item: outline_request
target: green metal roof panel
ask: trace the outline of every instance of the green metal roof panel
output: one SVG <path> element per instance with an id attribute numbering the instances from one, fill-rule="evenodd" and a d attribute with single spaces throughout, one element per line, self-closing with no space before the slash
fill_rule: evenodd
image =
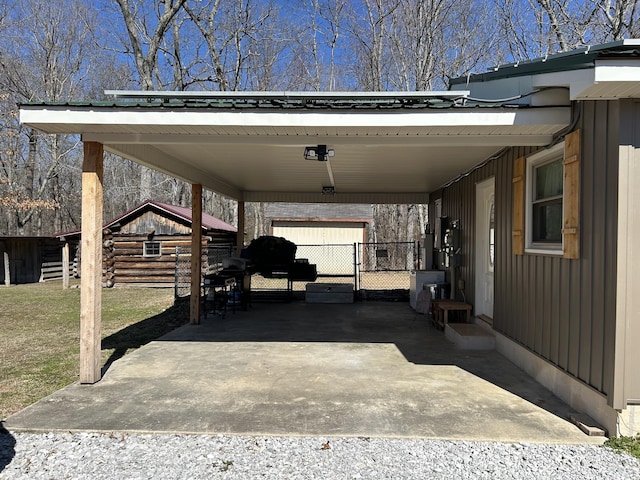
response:
<path id="1" fill-rule="evenodd" d="M 344 111 L 379 110 L 413 110 L 463 108 L 502 108 L 517 105 L 510 105 L 503 101 L 487 102 L 464 98 L 451 99 L 443 98 L 433 98 L 421 100 L 396 98 L 392 99 L 363 100 L 327 99 L 304 100 L 239 98 L 225 99 L 185 99 L 159 100 L 95 101 L 49 102 L 34 102 L 22 103 L 19 107 L 59 107 L 82 108 L 117 109 L 123 108 L 132 109 L 165 109 L 169 110 L 182 109 L 257 110 L 340 110 Z"/>
<path id="2" fill-rule="evenodd" d="M 600 45 L 584 47 L 566 52 L 561 52 L 544 57 L 525 61 L 497 66 L 493 70 L 483 73 L 472 74 L 467 76 L 453 78 L 449 80 L 450 85 L 460 85 L 475 82 L 480 82 L 522 76 L 594 68 L 595 60 L 600 58 L 623 57 L 640 57 L 640 40 L 633 39 L 618 41 Z"/>

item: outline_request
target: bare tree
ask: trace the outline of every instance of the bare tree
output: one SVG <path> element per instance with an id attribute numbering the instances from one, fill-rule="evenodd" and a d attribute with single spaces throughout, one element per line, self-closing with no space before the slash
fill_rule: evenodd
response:
<path id="1" fill-rule="evenodd" d="M 348 0 L 307 0 L 299 3 L 299 10 L 293 11 L 293 16 L 300 18 L 307 18 L 309 22 L 289 26 L 294 31 L 290 43 L 293 53 L 287 73 L 289 88 L 302 90 L 333 91 L 349 83 L 347 79 L 345 70 L 339 51 L 340 47 L 346 39 L 346 22 L 345 17 L 348 10 Z"/>
<path id="2" fill-rule="evenodd" d="M 0 56 L 0 82 L 7 101 L 19 102 L 40 101 L 67 101 L 79 95 L 85 80 L 90 73 L 95 56 L 89 42 L 91 19 L 84 2 L 74 0 L 65 4 L 40 0 L 22 0 L 13 4 L 13 8 L 5 18 L 5 51 L 12 54 Z M 63 212 L 60 205 L 72 199 L 65 196 L 74 180 L 64 175 L 67 167 L 77 161 L 77 138 L 58 136 L 46 136 L 17 124 L 17 111 L 5 103 L 3 122 L 4 155 L 0 155 L 3 170 L 0 179 L 6 194 L 2 197 L 12 199 L 13 219 L 9 227 L 19 233 L 41 234 L 65 226 L 67 211 Z M 44 227 L 41 217 L 43 209 L 53 210 L 51 218 Z"/>
<path id="3" fill-rule="evenodd" d="M 514 61 L 542 56 L 583 46 L 604 43 L 634 36 L 639 33 L 638 20 L 638 8 L 639 0 L 598 0 L 577 2 L 569 0 L 528 0 L 528 4 L 519 0 L 495 0 L 496 11 L 500 12 L 499 23 L 505 34 L 501 48 L 510 52 Z"/>
<path id="4" fill-rule="evenodd" d="M 146 2 L 142 0 L 115 0 L 120 10 L 122 20 L 126 29 L 128 42 L 126 46 L 128 52 L 132 55 L 136 67 L 141 90 L 153 90 L 164 86 L 160 80 L 161 74 L 159 69 L 158 58 L 162 43 L 172 27 L 172 23 L 177 14 L 182 8 L 186 0 L 155 0 L 151 2 Z M 152 199 L 153 171 L 144 167 L 140 167 L 140 179 L 139 200 Z"/>
<path id="5" fill-rule="evenodd" d="M 143 90 L 152 90 L 158 86 L 154 78 L 157 73 L 158 65 L 158 53 L 166 33 L 170 30 L 173 19 L 184 4 L 185 0 L 155 0 L 153 4 L 152 13 L 145 11 L 145 2 L 137 0 L 115 0 L 120 9 L 129 40 L 129 44 L 139 77 L 140 85 Z"/>
<path id="6" fill-rule="evenodd" d="M 285 79 L 283 51 L 290 40 L 282 32 L 287 30 L 284 25 L 274 2 L 257 2 L 253 0 L 237 0 L 225 2 L 218 0 L 210 0 L 201 2 L 186 2 L 185 10 L 205 41 L 209 63 L 208 67 L 197 74 L 198 78 L 209 79 L 211 88 L 222 90 L 271 90 L 282 86 Z M 205 192 L 204 201 L 207 209 L 230 223 L 235 223 L 237 212 L 237 203 L 212 192 Z M 245 204 L 247 236 L 253 238 L 265 233 L 263 225 L 263 205 L 258 203 Z"/>
<path id="7" fill-rule="evenodd" d="M 212 89 L 227 90 L 263 90 L 273 87 L 274 82 L 279 82 L 281 78 L 276 78 L 275 69 L 279 62 L 287 39 L 281 32 L 286 29 L 282 22 L 286 19 L 279 16 L 275 3 L 271 1 L 258 2 L 254 0 L 236 0 L 223 2 L 219 0 L 210 0 L 199 2 L 188 2 L 184 5 L 186 11 L 205 42 L 208 55 L 208 69 L 204 78 L 210 80 Z"/>
<path id="8" fill-rule="evenodd" d="M 638 0 L 493 0 L 492 9 L 482 0 L 307 0 L 301 2 L 274 0 L 72 0 L 65 3 L 40 0 L 0 1 L 0 33 L 4 41 L 0 57 L 0 178 L 1 228 L 18 232 L 41 232 L 75 224 L 79 216 L 78 208 L 63 209 L 62 205 L 73 205 L 79 183 L 78 138 L 45 136 L 20 126 L 14 105 L 18 102 L 52 100 L 67 101 L 86 96 L 100 99 L 103 88 L 250 90 L 309 89 L 314 90 L 420 90 L 445 88 L 448 75 L 461 75 L 499 63 L 522 60 L 580 46 L 631 37 L 640 34 Z M 119 213 L 138 200 L 151 197 L 184 205 L 191 201 L 188 185 L 128 162 L 107 157 L 105 187 L 109 193 L 105 212 Z M 376 206 L 377 239 L 420 237 L 426 224 L 426 211 L 423 205 Z M 235 222 L 237 203 L 224 197 L 205 191 L 205 204 L 210 211 L 230 223 Z M 252 237 L 267 232 L 261 204 L 247 204 L 247 234 Z M 101 18 L 102 30 L 97 29 L 95 18 Z M 54 213 L 43 218 L 43 208 Z"/>
<path id="9" fill-rule="evenodd" d="M 605 39 L 618 40 L 637 37 L 640 33 L 640 25 L 639 0 L 600 0 L 596 5 L 594 17 L 599 18 L 594 31 L 598 30 L 597 26 L 602 25 L 601 30 L 607 33 Z M 598 36 L 594 33 L 594 41 L 601 41 Z"/>
<path id="10" fill-rule="evenodd" d="M 380 91 L 389 89 L 388 76 L 388 68 L 391 57 L 387 40 L 390 28 L 389 21 L 393 13 L 402 3 L 398 0 L 362 0 L 362 5 L 353 3 L 348 13 L 349 33 L 352 40 L 351 46 L 354 57 L 354 74 L 361 88 L 368 91 Z"/>

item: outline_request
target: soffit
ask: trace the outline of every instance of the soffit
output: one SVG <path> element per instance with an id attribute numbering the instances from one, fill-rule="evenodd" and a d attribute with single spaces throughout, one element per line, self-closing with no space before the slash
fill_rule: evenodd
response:
<path id="1" fill-rule="evenodd" d="M 107 150 L 142 164 L 239 200 L 260 201 L 396 203 L 425 201 L 429 193 L 505 148 L 519 145 L 542 146 L 551 142 L 554 134 L 570 123 L 569 107 L 521 108 L 507 106 L 471 107 L 458 104 L 451 108 L 435 107 L 430 107 L 351 110 L 321 109 L 239 109 L 175 106 L 75 105 L 22 105 L 21 122 L 48 133 L 81 134 L 83 140 L 103 143 Z M 303 160 L 304 147 L 326 143 L 336 154 L 326 162 Z M 322 188 L 329 185 L 335 186 L 336 195 L 321 195 Z"/>

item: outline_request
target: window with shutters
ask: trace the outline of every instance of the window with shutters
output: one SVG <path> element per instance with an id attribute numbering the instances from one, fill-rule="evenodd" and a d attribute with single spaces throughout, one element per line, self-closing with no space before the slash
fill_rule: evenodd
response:
<path id="1" fill-rule="evenodd" d="M 580 245 L 580 152 L 581 138 L 580 129 L 565 135 L 564 142 L 525 158 L 521 156 L 515 160 L 513 173 L 513 251 L 514 255 L 533 254 L 548 254 L 561 255 L 567 259 L 579 259 Z"/>

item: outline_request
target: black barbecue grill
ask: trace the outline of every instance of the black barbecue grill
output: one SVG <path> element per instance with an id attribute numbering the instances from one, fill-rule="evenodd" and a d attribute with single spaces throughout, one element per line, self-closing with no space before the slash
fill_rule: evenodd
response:
<path id="1" fill-rule="evenodd" d="M 294 243 L 281 237 L 269 236 L 262 236 L 253 240 L 242 252 L 242 257 L 248 260 L 251 269 L 266 278 L 286 278 L 288 283 L 287 291 L 292 292 L 292 282 L 298 281 L 314 282 L 317 278 L 317 268 L 315 264 L 310 264 L 307 259 L 295 259 L 297 247 Z"/>

